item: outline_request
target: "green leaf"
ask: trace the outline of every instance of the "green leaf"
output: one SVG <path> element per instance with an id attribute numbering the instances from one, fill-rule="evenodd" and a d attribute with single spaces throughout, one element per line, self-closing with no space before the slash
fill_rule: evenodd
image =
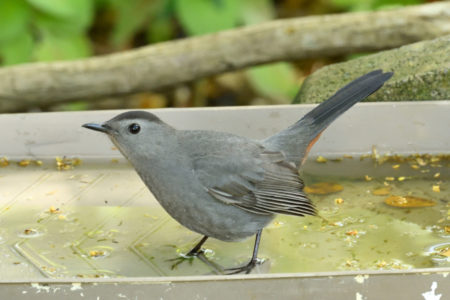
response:
<path id="1" fill-rule="evenodd" d="M 170 17 L 166 17 L 162 16 L 156 18 L 152 20 L 148 29 L 148 41 L 152 43 L 155 43 L 169 40 L 172 38 L 173 34 L 173 26 L 172 21 Z"/>
<path id="2" fill-rule="evenodd" d="M 254 67 L 246 71 L 249 80 L 253 87 L 262 95 L 276 99 L 290 99 L 295 96 L 298 89 L 298 82 L 296 73 L 294 67 L 287 63 L 278 63 Z"/>
<path id="3" fill-rule="evenodd" d="M 133 37 L 135 33 L 143 27 L 146 22 L 148 22 L 154 12 L 159 9 L 159 6 L 164 5 L 164 1 L 156 0 L 116 0 L 112 2 L 112 7 L 116 12 L 117 18 L 112 36 L 112 44 L 117 47 L 123 46 L 125 44 Z"/>
<path id="4" fill-rule="evenodd" d="M 339 7 L 347 9 L 350 11 L 362 11 L 373 10 L 383 8 L 394 7 L 424 3 L 420 0 L 373 0 L 369 1 L 349 0 L 332 0 L 332 3 Z"/>
<path id="5" fill-rule="evenodd" d="M 61 111 L 77 111 L 88 110 L 89 108 L 89 103 L 85 101 L 76 101 L 78 102 L 63 103 L 65 104 L 58 105 L 57 109 Z"/>
<path id="6" fill-rule="evenodd" d="M 0 0 L 0 42 L 15 38 L 18 35 L 22 34 L 26 29 L 27 24 L 29 15 L 29 8 L 27 4 L 22 0 Z"/>
<path id="7" fill-rule="evenodd" d="M 73 23 L 77 23 L 79 28 L 86 29 L 91 23 L 93 19 L 94 10 L 94 6 L 95 2 L 91 0 L 27 0 L 28 3 L 43 14 L 68 22 Z"/>
<path id="8" fill-rule="evenodd" d="M 255 24 L 271 20 L 275 18 L 276 14 L 275 9 L 271 0 L 247 0 L 242 2 L 242 7 L 241 12 L 243 21 L 247 25 Z"/>
<path id="9" fill-rule="evenodd" d="M 397 7 L 405 6 L 410 5 L 414 5 L 419 4 L 424 2 L 420 0 L 393 0 L 395 1 L 389 0 L 374 0 L 371 7 L 374 9 L 383 9 Z"/>
<path id="10" fill-rule="evenodd" d="M 238 23 L 240 15 L 240 0 L 176 0 L 175 11 L 178 19 L 186 31 L 191 35 L 198 35 L 217 32 L 235 27 Z"/>
<path id="11" fill-rule="evenodd" d="M 83 34 L 78 35 L 66 36 L 54 36 L 49 34 L 44 36 L 43 40 L 39 43 L 35 49 L 35 56 L 38 61 L 44 61 L 67 60 L 75 59 L 80 58 L 87 57 L 91 55 L 91 51 L 89 41 Z"/>
<path id="12" fill-rule="evenodd" d="M 0 43 L 0 54 L 3 65 L 10 65 L 22 63 L 31 61 L 31 56 L 33 45 L 33 40 L 30 34 L 26 32 L 26 33 L 19 35 L 15 38 L 2 43 Z"/>
<path id="13" fill-rule="evenodd" d="M 39 13 L 35 15 L 34 24 L 38 30 L 39 34 L 44 36 L 46 35 L 63 36 L 67 36 L 81 34 L 86 32 L 86 28 L 80 24 L 76 22 L 72 22 L 66 21 L 56 18 L 52 16 Z"/>

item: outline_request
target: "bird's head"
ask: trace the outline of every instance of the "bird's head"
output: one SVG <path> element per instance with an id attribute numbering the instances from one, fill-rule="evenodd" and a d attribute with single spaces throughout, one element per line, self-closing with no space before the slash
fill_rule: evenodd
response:
<path id="1" fill-rule="evenodd" d="M 140 111 L 131 111 L 120 114 L 113 118 L 101 124 L 93 123 L 87 123 L 81 126 L 86 128 L 104 133 L 108 135 L 112 141 L 127 158 L 131 159 L 135 156 L 149 155 L 153 154 L 158 155 L 158 152 L 165 152 L 170 145 L 169 141 L 174 133 L 174 129 L 162 121 L 156 116 L 148 112 Z"/>

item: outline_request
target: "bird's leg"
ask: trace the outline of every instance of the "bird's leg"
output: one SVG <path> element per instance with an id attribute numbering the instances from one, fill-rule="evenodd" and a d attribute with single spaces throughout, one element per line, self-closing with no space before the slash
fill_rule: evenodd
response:
<path id="1" fill-rule="evenodd" d="M 175 261 L 171 267 L 172 271 L 174 269 L 180 264 L 187 260 L 191 263 L 192 263 L 193 258 L 203 253 L 203 251 L 201 248 L 208 238 L 208 236 L 204 236 L 187 254 L 183 254 L 176 258 L 168 260 L 171 261 Z"/>
<path id="2" fill-rule="evenodd" d="M 248 264 L 241 267 L 226 269 L 228 275 L 236 274 L 246 272 L 244 273 L 249 274 L 256 265 L 258 261 L 257 255 L 261 237 L 262 231 L 262 229 L 257 231 L 255 241 L 252 257 Z"/>
<path id="3" fill-rule="evenodd" d="M 205 243 L 208 238 L 209 237 L 205 235 L 196 245 L 196 246 L 189 251 L 186 255 L 188 257 L 196 256 L 204 251 L 201 248 L 201 246 Z"/>

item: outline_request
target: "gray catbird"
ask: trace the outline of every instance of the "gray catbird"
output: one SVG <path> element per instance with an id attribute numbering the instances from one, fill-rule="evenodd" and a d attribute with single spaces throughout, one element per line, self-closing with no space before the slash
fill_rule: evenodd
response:
<path id="1" fill-rule="evenodd" d="M 199 254 L 203 243 L 210 237 L 225 241 L 236 241 L 257 234 L 252 257 L 248 265 L 227 270 L 231 273 L 250 272 L 257 262 L 257 253 L 262 230 L 277 214 L 301 216 L 315 214 L 314 206 L 302 190 L 303 183 L 298 174 L 298 168 L 304 160 L 309 150 L 325 128 L 340 115 L 356 103 L 378 90 L 393 74 L 376 70 L 356 79 L 341 89 L 326 101 L 319 105 L 290 127 L 264 140 L 254 140 L 224 132 L 178 130 L 165 123 L 151 113 L 140 111 L 125 112 L 101 124 L 85 123 L 83 127 L 106 133 L 121 152 L 132 164 L 144 182 L 167 212 L 182 225 L 205 236 L 187 255 L 192 256 Z"/>

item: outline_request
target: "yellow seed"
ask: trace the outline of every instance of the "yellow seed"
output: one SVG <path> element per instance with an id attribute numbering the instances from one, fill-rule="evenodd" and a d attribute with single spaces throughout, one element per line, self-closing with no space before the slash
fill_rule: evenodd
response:
<path id="1" fill-rule="evenodd" d="M 316 159 L 316 162 L 321 163 L 326 163 L 327 161 L 327 159 L 326 158 L 322 156 L 318 156 Z"/>
<path id="2" fill-rule="evenodd" d="M 25 160 L 21 160 L 18 164 L 19 166 L 24 167 L 28 166 L 29 165 L 31 161 L 27 159 L 23 159 Z"/>
<path id="3" fill-rule="evenodd" d="M 341 204 L 345 201 L 341 198 L 335 198 L 334 200 L 335 204 Z"/>
<path id="4" fill-rule="evenodd" d="M 394 181 L 395 179 L 395 177 L 385 177 L 385 180 L 388 181 Z"/>
<path id="5" fill-rule="evenodd" d="M 374 195 L 380 196 L 384 196 L 389 195 L 389 194 L 391 190 L 392 189 L 388 186 L 389 187 L 384 187 L 373 190 L 372 193 Z"/>
<path id="6" fill-rule="evenodd" d="M 273 224 L 273 225 L 277 227 L 283 225 L 283 222 L 278 221 L 274 221 Z"/>
<path id="7" fill-rule="evenodd" d="M 371 155 L 372 159 L 377 160 L 379 157 L 379 155 L 375 146 L 372 146 L 372 151 Z"/>
<path id="8" fill-rule="evenodd" d="M 356 230 L 350 230 L 352 231 L 348 231 L 347 230 L 346 235 L 352 236 L 356 236 L 358 233 L 358 231 Z"/>
<path id="9" fill-rule="evenodd" d="M 398 181 L 404 181 L 406 178 L 407 177 L 401 176 L 399 178 L 398 176 Z"/>
<path id="10" fill-rule="evenodd" d="M 370 157 L 372 155 L 368 154 L 364 154 L 360 156 L 360 159 L 361 161 L 365 159 L 366 158 Z"/>
<path id="11" fill-rule="evenodd" d="M 373 178 L 368 175 L 365 175 L 364 178 L 366 181 L 371 181 Z"/>
<path id="12" fill-rule="evenodd" d="M 432 156 L 430 160 L 430 162 L 435 163 L 440 161 L 442 159 L 440 157 L 436 156 Z"/>
<path id="13" fill-rule="evenodd" d="M 381 261 L 380 261 L 375 265 L 379 268 L 382 268 L 386 266 L 387 264 L 387 262 L 383 260 Z"/>
<path id="14" fill-rule="evenodd" d="M 420 166 L 424 166 L 427 165 L 426 161 L 420 157 L 418 157 L 417 159 L 416 157 L 416 161 Z"/>
<path id="15" fill-rule="evenodd" d="M 105 252 L 101 250 L 91 250 L 90 249 L 89 254 L 91 257 L 96 257 L 101 256 L 105 254 Z"/>
<path id="16" fill-rule="evenodd" d="M 447 247 L 439 251 L 439 254 L 447 257 L 450 257 L 450 247 Z"/>
<path id="17" fill-rule="evenodd" d="M 391 185 L 387 182 L 385 181 L 382 183 L 386 186 L 390 186 Z"/>
<path id="18" fill-rule="evenodd" d="M 397 196 L 393 195 L 385 199 L 385 203 L 389 205 L 390 206 L 406 208 L 421 207 L 428 207 L 436 205 L 436 203 L 432 200 L 417 197 L 406 195 L 408 196 Z"/>
<path id="19" fill-rule="evenodd" d="M 409 166 L 414 169 L 419 169 L 420 168 L 419 165 L 415 164 Z"/>
<path id="20" fill-rule="evenodd" d="M 338 158 L 331 159 L 331 161 L 335 162 L 339 162 L 343 160 L 344 159 L 340 157 Z"/>
<path id="21" fill-rule="evenodd" d="M 36 230 L 31 228 L 32 229 L 26 229 L 24 230 L 24 234 L 29 235 L 38 233 L 37 232 Z"/>
<path id="22" fill-rule="evenodd" d="M 54 208 L 56 207 L 52 206 L 49 208 L 49 212 L 53 214 L 57 214 L 61 212 L 59 209 L 60 208 Z"/>
<path id="23" fill-rule="evenodd" d="M 343 190 L 343 186 L 339 184 L 335 183 L 324 182 L 321 182 L 313 184 L 306 186 L 305 185 L 304 191 L 309 194 L 314 194 L 323 195 L 338 192 Z"/>
<path id="24" fill-rule="evenodd" d="M 440 192 L 440 186 L 438 185 L 433 185 L 432 188 L 433 191 L 436 192 Z"/>
<path id="25" fill-rule="evenodd" d="M 343 155 L 343 157 L 349 159 L 353 159 L 353 156 L 349 155 Z"/>
<path id="26" fill-rule="evenodd" d="M 398 169 L 400 166 L 400 164 L 395 164 L 397 165 L 393 165 L 392 168 L 394 169 Z"/>
<path id="27" fill-rule="evenodd" d="M 439 178 L 440 177 L 440 173 L 435 173 L 433 177 L 435 178 Z"/>
<path id="28" fill-rule="evenodd" d="M 6 157 L 2 157 L 1 159 L 0 157 L 0 167 L 5 167 L 9 165 L 9 161 Z"/>

